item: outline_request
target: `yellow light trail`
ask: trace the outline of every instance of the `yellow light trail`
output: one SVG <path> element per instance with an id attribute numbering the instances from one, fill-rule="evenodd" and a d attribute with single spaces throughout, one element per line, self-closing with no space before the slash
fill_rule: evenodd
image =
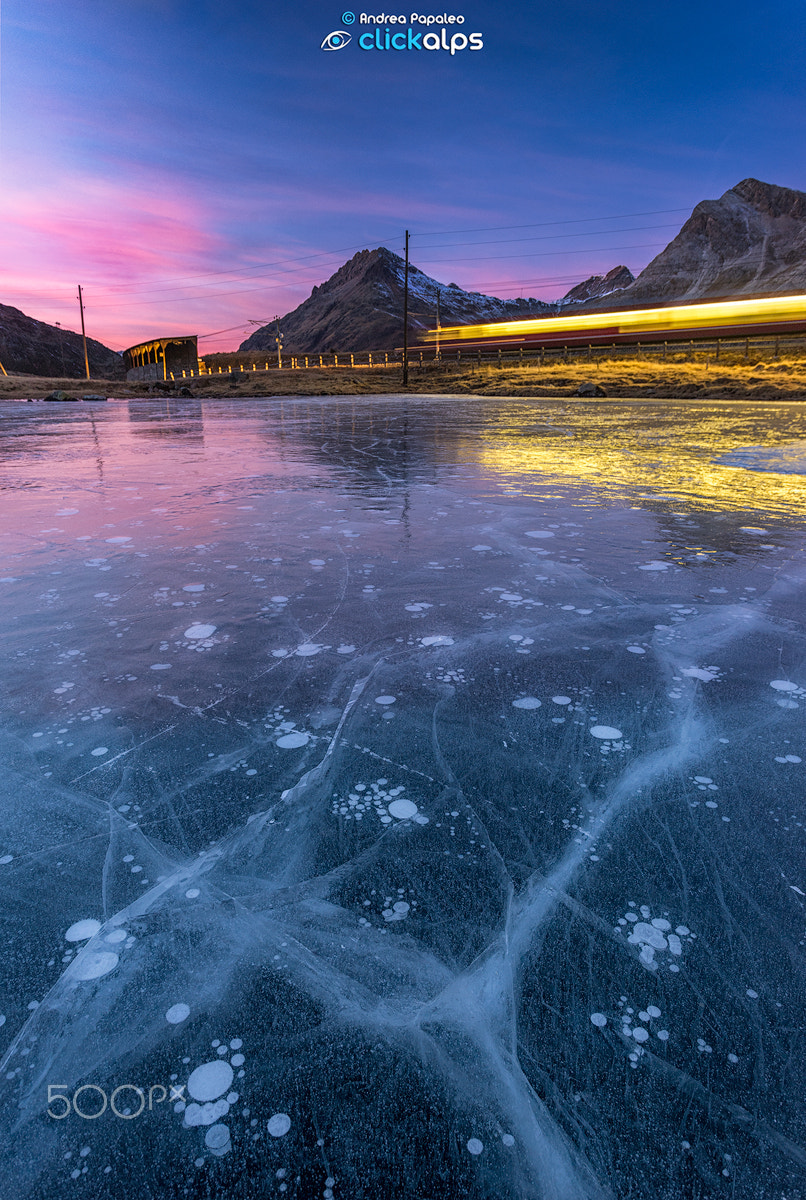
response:
<path id="1" fill-rule="evenodd" d="M 455 341 L 497 339 L 516 341 L 521 338 L 552 338 L 556 335 L 584 337 L 589 334 L 608 336 L 649 334 L 676 331 L 741 328 L 784 323 L 806 323 L 806 294 L 741 300 L 707 302 L 685 305 L 616 311 L 602 311 L 577 315 L 527 319 L 518 321 L 447 327 L 428 331 L 423 335 L 424 341 Z"/>

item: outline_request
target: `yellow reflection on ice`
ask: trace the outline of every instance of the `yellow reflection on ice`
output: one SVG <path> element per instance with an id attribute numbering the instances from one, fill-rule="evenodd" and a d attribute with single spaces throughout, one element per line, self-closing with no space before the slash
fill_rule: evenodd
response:
<path id="1" fill-rule="evenodd" d="M 588 409 L 578 437 L 574 434 L 572 414 L 551 413 L 551 420 L 558 425 L 558 433 L 533 431 L 535 412 L 525 418 L 523 408 L 500 411 L 499 430 L 489 429 L 481 438 L 460 438 L 457 451 L 460 461 L 475 463 L 521 489 L 524 495 L 544 495 L 552 486 L 567 489 L 575 483 L 598 490 L 604 499 L 634 503 L 637 497 L 678 501 L 693 508 L 726 511 L 762 511 L 783 516 L 806 515 L 806 476 L 748 469 L 714 461 L 741 446 L 740 421 L 731 422 L 723 404 L 711 411 L 702 406 L 666 406 L 667 421 L 659 427 L 656 412 L 643 426 L 640 405 L 630 408 L 618 402 L 604 407 L 600 402 L 597 410 Z M 771 449 L 781 444 L 780 432 L 775 433 L 775 420 L 781 409 L 768 410 L 770 432 L 767 444 L 758 437 L 759 425 L 755 424 L 753 444 Z M 764 405 L 754 411 L 754 418 L 764 417 Z"/>

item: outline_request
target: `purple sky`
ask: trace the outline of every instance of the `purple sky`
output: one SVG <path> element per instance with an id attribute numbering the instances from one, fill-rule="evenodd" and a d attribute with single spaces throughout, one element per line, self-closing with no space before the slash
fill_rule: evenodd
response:
<path id="1" fill-rule="evenodd" d="M 766 9 L 734 3 L 594 3 L 434 5 L 422 13 L 463 15 L 447 33 L 481 33 L 482 50 L 363 50 L 357 40 L 375 25 L 343 22 L 340 4 L 149 0 L 3 0 L 0 152 L 4 279 L 0 299 L 40 319 L 77 329 L 76 283 L 84 286 L 88 333 L 117 349 L 158 334 L 199 333 L 201 351 L 234 348 L 260 322 L 293 308 L 357 249 L 384 244 L 401 253 L 404 229 L 410 228 L 412 262 L 446 283 L 505 296 L 557 297 L 582 278 L 624 262 L 636 273 L 670 240 L 697 200 L 715 197 L 746 176 L 806 190 L 803 5 L 786 0 Z M 319 49 L 326 34 L 349 31 L 351 44 L 330 52 Z"/>

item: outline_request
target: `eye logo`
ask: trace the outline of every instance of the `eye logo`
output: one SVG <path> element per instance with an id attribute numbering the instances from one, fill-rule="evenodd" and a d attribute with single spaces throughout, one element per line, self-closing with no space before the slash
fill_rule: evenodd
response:
<path id="1" fill-rule="evenodd" d="M 352 39 L 351 35 L 347 32 L 343 30 L 336 30 L 327 35 L 321 44 L 321 49 L 328 51 L 340 50 L 346 46 Z"/>

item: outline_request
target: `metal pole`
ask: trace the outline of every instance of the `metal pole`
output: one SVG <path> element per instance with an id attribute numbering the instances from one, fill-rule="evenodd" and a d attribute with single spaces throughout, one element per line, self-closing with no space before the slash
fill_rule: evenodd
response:
<path id="1" fill-rule="evenodd" d="M 90 373 L 88 361 L 87 343 L 85 330 L 83 302 L 81 285 L 78 285 L 78 295 L 81 317 L 81 323 L 83 343 L 86 378 L 90 380 Z"/>
<path id="2" fill-rule="evenodd" d="M 409 264 L 409 231 L 405 230 L 405 257 L 404 280 L 403 343 L 403 387 L 408 386 L 408 286 Z"/>
<path id="3" fill-rule="evenodd" d="M 280 325 L 279 316 L 276 316 L 277 330 L 276 342 L 277 346 L 278 362 L 278 369 L 282 369 L 282 335 L 280 331 Z"/>
<path id="4" fill-rule="evenodd" d="M 435 356 L 438 363 L 440 360 L 440 344 L 439 339 L 441 326 L 440 309 L 440 297 L 441 293 L 439 288 L 437 289 L 436 312 L 437 321 L 436 328 L 436 351 Z"/>

